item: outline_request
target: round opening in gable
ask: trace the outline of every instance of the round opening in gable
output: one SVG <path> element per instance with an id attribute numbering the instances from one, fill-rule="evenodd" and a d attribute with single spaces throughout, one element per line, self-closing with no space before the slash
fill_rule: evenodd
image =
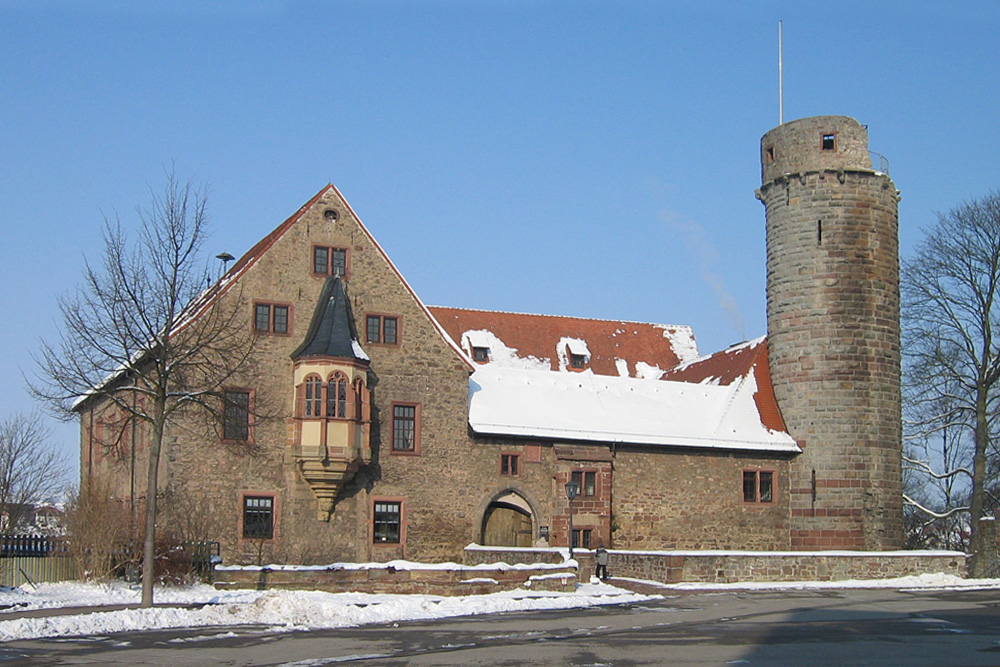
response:
<path id="1" fill-rule="evenodd" d="M 336 210 L 332 209 L 326 209 L 323 214 L 326 220 L 332 222 L 338 220 L 339 214 Z"/>

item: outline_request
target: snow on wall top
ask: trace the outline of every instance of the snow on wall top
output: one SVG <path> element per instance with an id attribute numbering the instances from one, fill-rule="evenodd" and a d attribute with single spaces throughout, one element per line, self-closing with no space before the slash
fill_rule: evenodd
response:
<path id="1" fill-rule="evenodd" d="M 568 440 L 796 453 L 802 451 L 787 433 L 770 430 L 763 425 L 754 400 L 757 387 L 752 373 L 740 382 L 727 386 L 698 385 L 681 382 L 655 381 L 582 373 L 557 373 L 539 370 L 519 370 L 486 365 L 472 373 L 469 386 L 469 422 L 475 433 Z"/>

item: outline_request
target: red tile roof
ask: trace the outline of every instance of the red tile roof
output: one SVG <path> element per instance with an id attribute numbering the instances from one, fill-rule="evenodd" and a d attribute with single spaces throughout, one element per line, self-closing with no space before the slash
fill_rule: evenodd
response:
<path id="1" fill-rule="evenodd" d="M 778 432 L 787 430 L 776 401 L 769 372 L 767 339 L 762 337 L 748 342 L 739 344 L 667 371 L 662 378 L 663 380 L 724 385 L 729 385 L 753 373 L 757 388 L 754 398 L 763 425 Z"/>
<path id="2" fill-rule="evenodd" d="M 637 364 L 646 364 L 665 370 L 697 355 L 694 337 L 690 327 L 545 315 L 527 314 L 430 306 L 429 310 L 458 345 L 463 345 L 463 334 L 472 331 L 489 331 L 507 347 L 515 350 L 518 358 L 525 359 L 532 357 L 549 362 L 551 370 L 560 370 L 560 341 L 565 338 L 584 340 L 590 355 L 588 367 L 594 374 L 621 376 L 615 360 L 625 360 L 629 377 L 643 377 L 636 370 Z M 471 355 L 472 351 L 466 341 L 466 352 Z"/>

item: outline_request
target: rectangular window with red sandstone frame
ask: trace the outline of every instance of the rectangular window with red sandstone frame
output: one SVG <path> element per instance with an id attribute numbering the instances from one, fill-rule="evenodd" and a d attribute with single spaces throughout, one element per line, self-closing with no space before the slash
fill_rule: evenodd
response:
<path id="1" fill-rule="evenodd" d="M 579 496 L 596 496 L 596 472 L 592 471 L 572 471 L 571 476 L 572 480 L 576 482 L 579 486 Z"/>
<path id="2" fill-rule="evenodd" d="M 774 502 L 774 472 L 765 470 L 744 470 L 742 478 L 743 486 L 743 498 L 745 503 L 760 503 L 765 504 Z"/>

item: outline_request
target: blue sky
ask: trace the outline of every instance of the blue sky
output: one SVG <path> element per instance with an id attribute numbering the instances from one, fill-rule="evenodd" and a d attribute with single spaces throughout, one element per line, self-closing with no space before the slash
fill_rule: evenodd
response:
<path id="1" fill-rule="evenodd" d="M 1000 186 L 997 121 L 1000 104 L 1000 2 L 601 2 L 496 1 L 360 2 L 69 2 L 0 0 L 0 302 L 8 318 L 0 331 L 0 416 L 33 408 L 22 381 L 40 339 L 58 336 L 56 296 L 79 285 L 84 257 L 98 258 L 103 217 L 118 215 L 129 225 L 172 164 L 179 176 L 209 183 L 213 235 L 208 250 L 239 256 L 329 182 L 334 182 L 427 304 L 692 325 L 703 354 L 764 333 L 764 209 L 758 201 L 760 136 L 778 124 L 777 21 L 784 21 L 784 119 L 831 114 L 851 115 L 869 126 L 871 149 L 885 155 L 902 198 L 900 233 L 904 258 L 937 213 Z M 75 463 L 76 428 L 59 426 L 52 439 Z"/>

